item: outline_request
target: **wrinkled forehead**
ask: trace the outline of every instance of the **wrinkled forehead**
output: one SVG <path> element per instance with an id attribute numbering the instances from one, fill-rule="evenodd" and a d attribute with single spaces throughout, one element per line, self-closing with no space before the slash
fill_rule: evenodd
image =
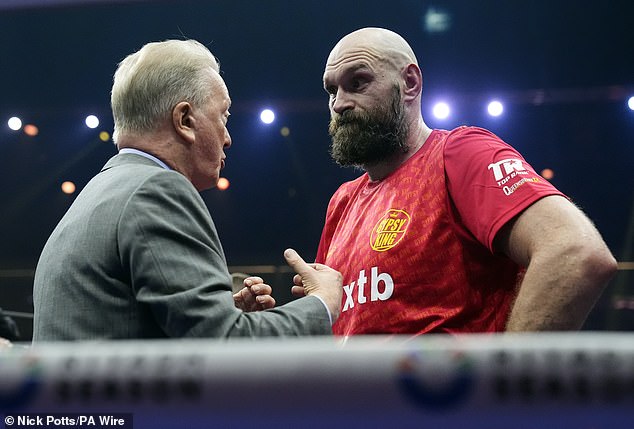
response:
<path id="1" fill-rule="evenodd" d="M 337 47 L 331 52 L 328 58 L 325 69 L 325 73 L 334 72 L 340 69 L 350 67 L 358 67 L 362 65 L 369 68 L 375 68 L 381 65 L 381 63 L 385 61 L 384 56 L 380 50 L 369 46 L 354 46 L 352 47 L 344 47 L 337 49 Z"/>
<path id="2" fill-rule="evenodd" d="M 399 70 L 412 63 L 417 64 L 416 57 L 407 43 L 401 38 L 393 33 L 385 32 L 371 32 L 367 31 L 353 33 L 340 40 L 331 52 L 326 62 L 325 75 L 346 67 L 362 64 L 369 68 L 388 67 Z"/>

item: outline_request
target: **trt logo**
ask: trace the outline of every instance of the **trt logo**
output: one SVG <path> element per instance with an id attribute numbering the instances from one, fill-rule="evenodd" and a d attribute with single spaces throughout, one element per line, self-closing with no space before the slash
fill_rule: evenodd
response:
<path id="1" fill-rule="evenodd" d="M 496 181 L 500 181 L 503 177 L 508 176 L 515 171 L 524 171 L 526 170 L 522 164 L 522 160 L 518 159 L 505 159 L 489 165 L 487 169 L 492 170 Z"/>

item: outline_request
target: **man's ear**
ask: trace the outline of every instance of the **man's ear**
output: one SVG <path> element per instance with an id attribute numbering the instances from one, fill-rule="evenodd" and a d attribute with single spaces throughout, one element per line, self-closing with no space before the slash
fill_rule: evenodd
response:
<path id="1" fill-rule="evenodd" d="M 403 90 L 405 99 L 413 99 L 417 97 L 422 91 L 422 73 L 419 67 L 415 64 L 410 64 L 402 71 L 402 76 L 404 84 Z"/>
<path id="2" fill-rule="evenodd" d="M 188 102 L 183 101 L 176 104 L 172 111 L 172 125 L 176 133 L 184 140 L 191 143 L 195 140 L 195 129 L 196 121 L 193 114 L 193 110 L 191 104 Z"/>

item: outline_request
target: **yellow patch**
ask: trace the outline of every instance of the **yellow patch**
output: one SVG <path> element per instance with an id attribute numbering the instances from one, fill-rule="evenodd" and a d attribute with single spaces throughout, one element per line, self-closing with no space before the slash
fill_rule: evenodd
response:
<path id="1" fill-rule="evenodd" d="M 381 252 L 389 250 L 402 240 L 409 226 L 411 219 L 408 213 L 403 210 L 393 209 L 389 209 L 386 213 L 376 224 L 370 236 L 370 245 L 373 250 Z"/>

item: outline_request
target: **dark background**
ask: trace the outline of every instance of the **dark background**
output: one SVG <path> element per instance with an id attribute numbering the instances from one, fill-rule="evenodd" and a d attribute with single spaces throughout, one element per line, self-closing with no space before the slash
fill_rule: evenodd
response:
<path id="1" fill-rule="evenodd" d="M 634 2 L 623 0 L 601 2 L 584 0 L 478 0 L 417 1 L 409 0 L 352 0 L 84 1 L 0 0 L 0 308 L 30 313 L 32 273 L 45 240 L 76 195 L 64 195 L 59 186 L 65 180 L 74 181 L 79 191 L 115 151 L 113 144 L 98 139 L 99 131 L 113 131 L 108 97 L 116 63 L 148 42 L 173 38 L 194 38 L 206 44 L 219 59 L 233 103 L 229 127 L 233 140 L 223 175 L 232 182 L 228 191 L 209 190 L 202 194 L 218 227 L 230 266 L 283 265 L 282 250 L 292 245 L 308 260 L 315 256 L 327 202 L 339 184 L 358 175 L 355 170 L 338 168 L 328 157 L 327 100 L 321 81 L 325 59 L 333 45 L 346 33 L 364 26 L 383 26 L 403 34 L 417 54 L 424 74 L 423 112 L 429 126 L 446 129 L 465 124 L 489 128 L 518 149 L 538 171 L 548 167 L 556 172 L 552 182 L 581 206 L 598 227 L 622 268 L 588 321 L 586 329 L 633 329 L 634 291 L 628 261 L 632 261 L 634 226 L 634 112 L 627 108 L 627 99 L 634 94 Z M 20 116 L 25 124 L 36 124 L 40 133 L 32 138 L 5 125 L 10 116 Z M 433 103 L 441 98 L 451 103 L 454 114 L 447 120 L 434 119 L 430 113 Z M 503 117 L 488 118 L 484 104 L 494 95 L 507 102 Z M 449 17 L 447 30 L 436 31 L 427 24 L 435 12 Z M 257 115 L 264 106 L 277 110 L 276 123 L 263 126 Z M 98 115 L 102 123 L 94 131 L 84 126 L 87 114 Z M 276 289 L 280 302 L 286 299 L 287 278 L 278 274 L 273 277 L 284 280 Z M 30 337 L 29 318 L 19 318 L 23 332 Z M 279 133 L 284 125 L 291 131 L 287 138 Z"/>

